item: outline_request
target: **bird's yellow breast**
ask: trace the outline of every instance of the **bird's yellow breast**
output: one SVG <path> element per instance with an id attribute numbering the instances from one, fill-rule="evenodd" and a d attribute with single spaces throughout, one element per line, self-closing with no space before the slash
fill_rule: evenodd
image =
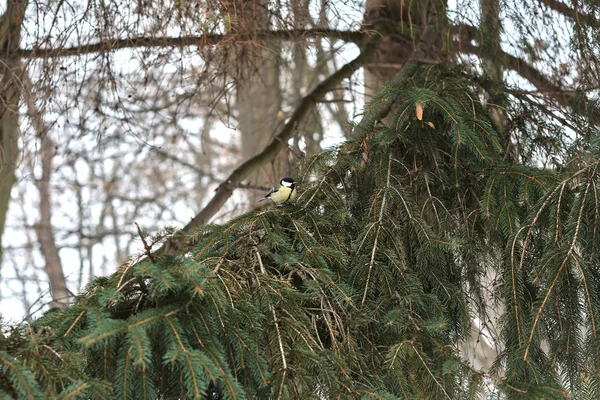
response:
<path id="1" fill-rule="evenodd" d="M 292 189 L 288 187 L 282 186 L 277 190 L 277 191 L 271 194 L 270 198 L 274 203 L 278 203 L 278 204 L 286 202 L 294 199 L 296 195 L 296 188 Z"/>

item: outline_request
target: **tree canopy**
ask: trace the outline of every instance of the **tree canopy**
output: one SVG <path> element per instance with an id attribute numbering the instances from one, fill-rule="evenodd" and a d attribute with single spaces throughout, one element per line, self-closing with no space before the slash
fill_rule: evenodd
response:
<path id="1" fill-rule="evenodd" d="M 592 399 L 600 398 L 600 343 L 596 317 L 600 304 L 600 264 L 597 253 L 600 181 L 597 100 L 597 5 L 585 2 L 572 6 L 551 0 L 512 2 L 502 9 L 497 0 L 481 0 L 475 10 L 450 9 L 447 3 L 368 1 L 359 27 L 336 25 L 335 10 L 353 11 L 352 5 L 321 4 L 319 16 L 294 12 L 295 2 L 279 9 L 268 2 L 201 3 L 179 2 L 163 6 L 161 15 L 145 4 L 130 5 L 136 24 L 113 3 L 96 3 L 81 17 L 104 27 L 98 41 L 55 44 L 50 40 L 27 47 L 20 34 L 28 2 L 10 2 L 0 23 L 0 41 L 7 61 L 0 67 L 2 172 L 0 183 L 10 189 L 15 181 L 19 138 L 28 136 L 18 128 L 21 105 L 40 146 L 41 167 L 31 166 L 39 196 L 40 223 L 35 226 L 57 308 L 19 324 L 4 324 L 0 333 L 0 395 L 6 398 L 258 398 L 338 398 L 421 399 L 425 398 Z M 103 116 L 79 121 L 85 134 L 95 133 L 110 160 L 131 144 L 109 128 L 125 122 L 135 137 L 149 120 L 134 115 L 156 116 L 158 128 L 143 138 L 186 143 L 186 136 L 169 131 L 194 112 L 194 96 L 209 96 L 203 89 L 235 83 L 239 128 L 253 140 L 260 117 L 273 112 L 271 102 L 254 115 L 250 96 L 259 87 L 266 87 L 256 98 L 267 99 L 281 87 L 272 81 L 278 62 L 290 55 L 297 67 L 310 50 L 322 55 L 322 39 L 356 43 L 356 56 L 324 73 L 315 66 L 312 84 L 304 73 L 283 75 L 301 80 L 287 101 L 293 106 L 278 123 L 274 114 L 265 146 L 231 168 L 194 217 L 182 229 L 166 228 L 151 236 L 138 227 L 143 253 L 122 263 L 115 273 L 93 279 L 70 303 L 52 228 L 49 195 L 56 139 L 47 125 L 55 108 L 39 109 L 33 88 L 50 90 L 59 71 L 43 61 L 101 55 L 91 66 L 109 74 L 114 91 L 83 83 L 103 81 L 96 76 L 84 78 L 76 91 L 95 93 L 90 113 Z M 369 99 L 360 117 L 344 124 L 345 142 L 296 157 L 293 169 L 300 193 L 296 203 L 247 211 L 216 224 L 212 218 L 245 182 L 270 163 L 284 169 L 281 154 L 322 131 L 319 111 L 362 66 Z M 111 74 L 113 51 L 142 49 L 133 59 L 143 65 L 130 75 Z M 136 103 L 116 96 L 119 86 L 133 77 L 154 94 L 140 93 Z M 163 81 L 156 76 L 183 61 L 205 68 L 188 88 L 181 79 L 194 76 L 186 66 Z M 481 367 L 468 353 L 473 340 L 494 349 L 488 366 Z M 164 175 L 171 184 L 157 203 L 188 191 L 173 169 Z M 163 158 L 191 167 L 179 154 L 160 150 Z M 53 71 L 36 81 L 31 71 L 44 65 Z M 196 30 L 200 20 L 203 31 L 168 36 L 176 27 Z M 97 154 L 83 146 L 70 166 L 82 159 Z M 283 43 L 303 43 L 304 54 L 284 49 Z M 175 102 L 155 94 L 179 87 Z M 340 59 L 316 57 L 329 67 Z M 99 162 L 124 172 L 124 164 Z M 145 190 L 143 180 L 132 183 L 134 189 Z M 37 7 L 39 15 L 58 15 Z M 103 180 L 105 191 L 117 183 Z M 225 93 L 215 103 L 228 104 Z M 74 174 L 75 188 L 84 186 Z M 56 97 L 42 98 L 55 106 Z"/>

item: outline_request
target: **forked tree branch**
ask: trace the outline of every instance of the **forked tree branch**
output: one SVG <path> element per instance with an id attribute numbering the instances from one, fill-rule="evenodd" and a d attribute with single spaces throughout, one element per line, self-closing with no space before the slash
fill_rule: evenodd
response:
<path id="1" fill-rule="evenodd" d="M 582 107 L 581 100 L 581 95 L 565 89 L 523 59 L 501 51 L 498 55 L 497 62 L 501 63 L 507 68 L 513 70 L 536 87 L 539 92 L 553 99 L 561 107 L 568 108 L 581 115 L 591 119 L 592 123 L 596 124 L 600 124 L 600 109 L 587 99 L 585 99 L 585 107 Z M 459 51 L 470 54 L 481 55 L 481 48 L 470 43 L 470 39 L 476 30 L 475 28 L 470 28 L 474 31 L 458 40 Z"/>
<path id="2" fill-rule="evenodd" d="M 289 119 L 279 132 L 263 151 L 245 162 L 233 171 L 225 181 L 219 185 L 214 195 L 204 208 L 162 248 L 157 252 L 167 254 L 177 254 L 186 247 L 187 237 L 194 229 L 207 223 L 222 207 L 231 196 L 236 186 L 240 185 L 242 181 L 258 168 L 272 161 L 287 144 L 288 140 L 292 137 L 295 128 L 310 111 L 316 103 L 320 101 L 326 94 L 337 87 L 342 80 L 351 76 L 368 58 L 377 47 L 378 37 L 373 35 L 357 57 L 343 66 L 337 71 L 327 78 L 302 99 Z"/>
<path id="3" fill-rule="evenodd" d="M 25 58 L 47 58 L 71 56 L 78 56 L 91 53 L 111 51 L 130 48 L 149 47 L 168 47 L 207 46 L 221 44 L 228 42 L 232 43 L 236 42 L 240 43 L 269 40 L 283 40 L 298 41 L 319 38 L 339 39 L 349 42 L 361 43 L 368 39 L 370 33 L 366 30 L 358 31 L 344 31 L 331 29 L 316 28 L 312 29 L 282 30 L 277 31 L 269 30 L 262 30 L 250 33 L 212 34 L 175 37 L 138 37 L 123 39 L 110 39 L 95 43 L 63 48 L 47 48 L 19 49 L 14 51 L 13 55 Z"/>
<path id="4" fill-rule="evenodd" d="M 533 84 L 541 93 L 552 95 L 559 93 L 565 96 L 562 100 L 556 99 L 560 104 L 566 106 L 568 105 L 567 100 L 572 94 L 564 91 L 560 86 L 553 82 L 547 77 L 523 59 L 509 54 L 501 50 L 496 61 L 503 64 L 506 67 L 513 70 Z M 481 48 L 470 43 L 466 42 L 460 42 L 460 51 L 470 54 L 481 55 Z"/>
<path id="5" fill-rule="evenodd" d="M 563 92 L 563 90 L 538 70 L 522 59 L 511 55 L 499 49 L 496 62 L 502 63 L 504 67 L 511 69 L 518 73 L 523 77 L 531 82 L 539 91 L 544 93 L 553 92 Z M 481 43 L 481 32 L 473 26 L 461 24 L 453 27 L 451 32 L 456 38 L 456 51 L 479 56 L 482 57 L 482 50 L 480 46 L 472 44 L 473 40 Z"/>
<path id="6" fill-rule="evenodd" d="M 591 14 L 583 13 L 578 10 L 571 8 L 564 3 L 554 0 L 540 0 L 540 3 L 557 12 L 558 12 L 576 22 L 582 22 L 588 25 L 593 28 L 600 29 L 600 21 Z"/>

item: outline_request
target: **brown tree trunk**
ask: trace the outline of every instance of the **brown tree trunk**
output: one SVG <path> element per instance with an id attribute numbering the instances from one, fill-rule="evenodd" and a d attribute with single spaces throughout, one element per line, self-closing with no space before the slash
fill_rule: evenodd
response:
<path id="1" fill-rule="evenodd" d="M 482 65 L 484 71 L 493 81 L 502 82 L 503 78 L 504 69 L 501 64 L 497 62 L 497 55 L 501 53 L 501 23 L 499 13 L 499 0 L 481 0 L 480 4 L 481 10 L 481 29 L 480 27 L 482 41 L 481 46 Z M 490 114 L 498 132 L 507 155 L 514 160 L 518 160 L 518 149 L 516 144 L 512 143 L 510 136 L 506 131 L 507 120 L 503 108 L 506 102 L 503 91 L 494 90 L 492 85 L 492 89 L 486 93 L 486 99 L 488 103 Z"/>
<path id="2" fill-rule="evenodd" d="M 50 178 L 52 171 L 52 160 L 56 151 L 56 145 L 47 134 L 48 129 L 44 123 L 43 117 L 36 107 L 32 85 L 26 72 L 21 74 L 23 85 L 23 95 L 27 108 L 29 118 L 32 122 L 36 133 L 40 141 L 40 148 L 42 175 L 35 183 L 38 190 L 40 219 L 34 227 L 45 263 L 44 269 L 48 277 L 52 301 L 49 305 L 53 308 L 66 306 L 69 301 L 70 293 L 67 288 L 66 281 L 54 234 L 54 230 L 51 223 L 52 211 Z"/>
<path id="3" fill-rule="evenodd" d="M 21 27 L 23 22 L 28 0 L 8 0 L 6 10 L 0 19 L 0 149 L 0 264 L 2 259 L 2 235 L 4 231 L 7 212 L 10 201 L 10 194 L 15 181 L 15 171 L 17 166 L 19 154 L 18 142 L 20 134 L 18 122 L 18 115 L 21 87 L 21 80 L 22 68 L 19 58 L 10 55 L 11 52 L 19 48 Z"/>
<path id="4" fill-rule="evenodd" d="M 279 64 L 280 46 L 274 41 L 267 42 L 257 40 L 247 44 L 236 54 L 235 67 L 237 104 L 239 127 L 241 135 L 241 154 L 243 159 L 247 160 L 260 153 L 273 138 L 284 122 L 281 117 L 281 94 L 279 82 L 280 69 Z M 238 32 L 252 32 L 258 26 L 266 28 L 270 25 L 267 1 L 263 0 L 238 0 L 236 23 L 234 27 Z M 248 178 L 251 183 L 264 186 L 270 186 L 288 173 L 286 162 L 287 155 L 283 152 L 276 160 L 269 165 L 260 168 Z M 252 205 L 263 193 L 249 192 L 248 196 Z"/>
<path id="5" fill-rule="evenodd" d="M 55 146 L 52 140 L 44 135 L 41 139 L 41 155 L 42 177 L 36 183 L 40 198 L 39 206 L 40 216 L 40 220 L 35 225 L 35 230 L 45 262 L 45 271 L 49 279 L 52 302 L 49 304 L 51 308 L 63 307 L 67 305 L 69 301 L 70 294 L 67 288 L 64 273 L 55 240 L 54 232 L 51 222 L 51 203 L 50 176 L 52 168 L 52 161 L 55 151 Z"/>
<path id="6" fill-rule="evenodd" d="M 408 59 L 418 47 L 423 47 L 427 58 L 431 61 L 437 61 L 444 57 L 444 49 L 443 32 L 447 31 L 446 6 L 446 1 L 434 2 L 423 0 L 411 2 L 406 2 L 398 0 L 367 0 L 366 10 L 365 27 L 382 33 L 382 40 L 376 53 L 365 67 L 365 91 L 367 100 L 379 91 L 385 82 L 392 80 Z M 427 46 L 419 46 L 419 42 L 426 42 Z"/>

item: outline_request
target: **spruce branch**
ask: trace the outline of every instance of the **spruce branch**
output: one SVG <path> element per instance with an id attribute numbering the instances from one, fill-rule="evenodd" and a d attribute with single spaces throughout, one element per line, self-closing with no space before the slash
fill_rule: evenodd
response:
<path id="1" fill-rule="evenodd" d="M 194 394 L 194 398 L 201 398 L 201 394 L 200 383 L 201 378 L 197 376 L 196 368 L 195 370 L 191 357 L 190 351 L 187 347 L 183 342 L 181 335 L 176 327 L 168 316 L 165 315 L 164 319 L 169 325 L 173 334 L 176 339 L 182 354 L 187 364 L 190 375 L 192 379 Z"/>
<path id="2" fill-rule="evenodd" d="M 67 330 L 63 335 L 63 338 L 66 338 L 77 324 L 80 320 L 85 314 L 87 310 L 85 309 L 83 309 L 73 321 L 72 323 Z"/>
<path id="3" fill-rule="evenodd" d="M 266 270 L 263 264 L 263 262 L 259 251 L 257 247 L 255 245 L 254 249 L 257 257 L 258 263 L 259 261 L 260 270 L 262 274 L 266 274 Z"/>
<path id="4" fill-rule="evenodd" d="M 283 372 L 281 379 L 281 382 L 279 390 L 277 399 L 281 399 L 282 397 L 285 379 L 287 371 L 287 362 L 283 345 L 283 341 L 281 335 L 279 327 L 279 323 L 277 317 L 274 306 L 271 301 L 269 304 L 272 313 L 276 331 L 278 342 L 280 353 L 282 358 Z"/>
<path id="5" fill-rule="evenodd" d="M 590 287 L 590 283 L 585 272 L 582 267 L 580 262 L 576 263 L 576 264 L 581 273 L 582 281 L 584 288 L 585 293 L 585 297 L 588 307 L 589 317 L 590 315 L 591 330 L 594 341 L 594 343 L 597 343 L 598 337 L 598 333 L 596 319 L 596 314 L 594 310 L 594 302 L 592 297 L 593 295 Z M 596 346 L 593 347 L 596 358 L 596 363 L 600 365 L 600 355 L 598 347 Z M 600 379 L 600 369 L 598 369 L 599 365 L 597 365 L 596 372 Z"/>
<path id="6" fill-rule="evenodd" d="M 527 360 L 530 348 L 536 328 L 538 324 L 546 304 L 551 295 L 558 280 L 571 256 L 576 249 L 582 222 L 585 206 L 585 204 L 592 181 L 590 179 L 586 186 L 581 203 L 577 220 L 574 234 L 568 250 L 561 263 L 550 286 L 546 290 L 546 294 L 536 313 L 536 316 L 533 322 L 523 358 L 523 360 Z M 594 176 L 598 166 L 597 164 L 594 170 Z"/>
<path id="7" fill-rule="evenodd" d="M 433 373 L 430 369 L 426 362 L 422 357 L 420 354 L 419 350 L 413 345 L 415 344 L 410 344 L 413 349 L 415 353 L 425 368 L 434 381 L 444 394 L 445 398 L 447 399 L 451 399 L 451 398 L 446 391 L 444 387 L 438 380 L 438 379 Z"/>
<path id="8" fill-rule="evenodd" d="M 367 275 L 364 292 L 362 297 L 361 306 L 364 306 L 366 299 L 372 271 L 374 265 L 377 248 L 384 215 L 388 191 L 390 188 L 391 170 L 392 162 L 393 158 L 391 152 L 388 156 L 388 161 L 386 181 L 386 185 L 384 191 L 382 202 L 380 208 L 377 231 L 376 232 Z"/>
<path id="9" fill-rule="evenodd" d="M 515 319 L 517 327 L 517 336 L 519 344 L 521 346 L 522 336 L 522 324 L 519 309 L 516 277 L 517 273 L 514 260 L 515 249 L 517 244 L 520 233 L 523 229 L 528 229 L 525 239 L 523 241 L 520 257 L 519 269 L 522 270 L 524 267 L 526 251 L 530 239 L 533 233 L 533 228 L 552 199 L 554 194 L 561 188 L 565 186 L 567 181 L 582 173 L 584 170 L 579 171 L 579 172 L 555 187 L 546 197 L 546 198 L 538 210 L 531 223 L 527 226 L 522 227 L 514 236 L 511 248 L 511 287 L 513 306 L 515 313 Z"/>

